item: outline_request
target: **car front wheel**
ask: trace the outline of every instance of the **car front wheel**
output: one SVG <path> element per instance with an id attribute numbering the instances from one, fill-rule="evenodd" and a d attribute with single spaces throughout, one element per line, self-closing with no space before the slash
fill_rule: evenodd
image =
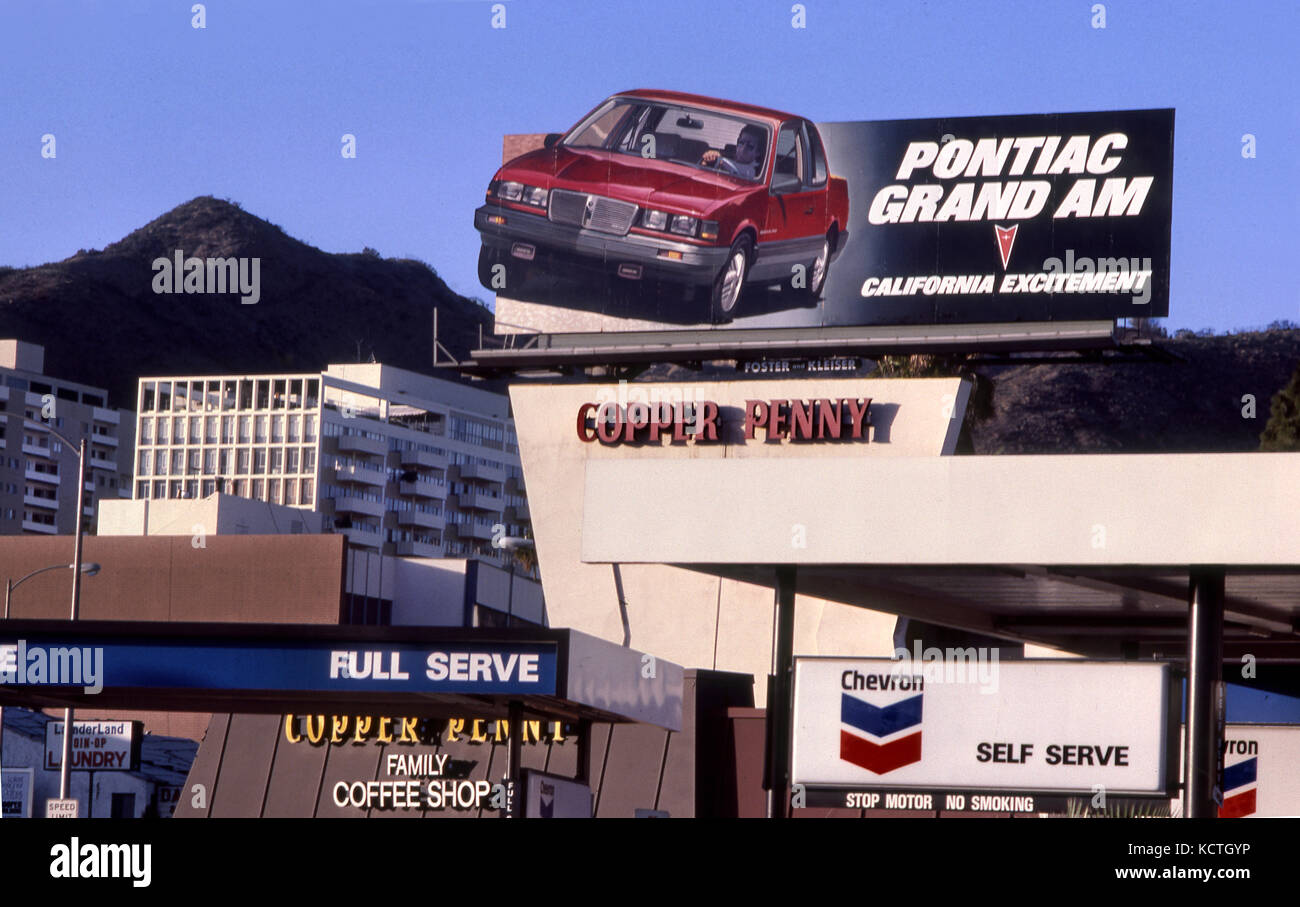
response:
<path id="1" fill-rule="evenodd" d="M 748 236 L 741 236 L 732 244 L 726 259 L 714 281 L 712 288 L 710 310 L 712 322 L 716 324 L 729 322 L 733 319 L 753 255 L 752 242 Z"/>
<path id="2" fill-rule="evenodd" d="M 527 263 L 514 258 L 507 253 L 502 253 L 483 245 L 481 249 L 478 264 L 478 277 L 483 288 L 509 295 L 510 289 L 521 289 L 527 276 Z"/>

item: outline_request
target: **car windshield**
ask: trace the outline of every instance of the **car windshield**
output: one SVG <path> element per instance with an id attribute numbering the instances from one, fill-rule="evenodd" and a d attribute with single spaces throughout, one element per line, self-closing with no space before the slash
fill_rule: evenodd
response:
<path id="1" fill-rule="evenodd" d="M 616 98 L 608 101 L 572 130 L 563 141 L 564 146 L 576 148 L 597 148 L 637 157 L 654 158 L 719 173 L 748 181 L 756 181 L 762 177 L 770 136 L 769 128 L 758 122 L 699 109 L 629 98 Z"/>

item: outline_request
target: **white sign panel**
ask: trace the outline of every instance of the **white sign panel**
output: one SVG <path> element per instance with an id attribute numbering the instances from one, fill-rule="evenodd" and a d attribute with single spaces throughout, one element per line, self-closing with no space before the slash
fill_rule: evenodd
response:
<path id="1" fill-rule="evenodd" d="M 1170 684 L 1168 666 L 1157 664 L 1041 660 L 992 663 L 828 658 L 798 658 L 795 663 L 793 781 L 804 785 L 843 788 L 904 788 L 938 790 L 988 790 L 1093 794 L 1101 785 L 1109 795 L 1166 793 L 1169 789 Z"/>
<path id="2" fill-rule="evenodd" d="M 529 818 L 592 818 L 592 792 L 588 785 L 572 780 L 529 771 L 526 778 L 525 816 Z"/>
<path id="3" fill-rule="evenodd" d="M 73 798 L 63 799 L 51 798 L 46 800 L 45 818 L 78 818 L 79 812 L 79 802 Z"/>
<path id="4" fill-rule="evenodd" d="M 1222 818 L 1300 817 L 1300 725 L 1230 724 L 1225 727 L 1224 769 L 1222 789 L 1223 801 L 1218 813 Z M 1175 798 L 1170 805 L 1176 813 L 1181 808 L 1181 802 Z"/>
<path id="5" fill-rule="evenodd" d="M 0 814 L 5 818 L 31 818 L 34 769 L 30 768 L 5 768 L 0 778 Z"/>
<path id="6" fill-rule="evenodd" d="M 71 743 L 71 770 L 120 771 L 132 770 L 132 752 L 138 731 L 135 721 L 74 721 L 74 731 Z M 46 724 L 45 757 L 45 770 L 55 771 L 61 769 L 64 721 L 52 721 Z"/>

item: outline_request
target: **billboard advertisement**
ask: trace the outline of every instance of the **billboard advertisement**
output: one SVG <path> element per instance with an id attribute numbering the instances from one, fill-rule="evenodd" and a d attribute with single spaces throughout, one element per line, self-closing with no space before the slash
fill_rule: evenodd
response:
<path id="1" fill-rule="evenodd" d="M 1168 796 L 1175 784 L 1171 696 L 1176 693 L 1167 664 L 1034 660 L 1005 663 L 834 658 L 796 658 L 792 782 L 841 791 L 841 806 L 875 806 L 863 791 L 949 791 L 1009 793 L 1138 796 Z M 988 803 L 988 811 L 1020 811 L 1014 804 Z M 939 809 L 939 801 L 914 798 L 919 808 Z"/>
<path id="2" fill-rule="evenodd" d="M 478 278 L 496 297 L 496 333 L 553 333 L 1033 322 L 1167 316 L 1168 312 L 1174 111 L 1170 109 L 864 122 L 815 122 L 797 114 L 677 92 L 641 90 L 616 95 L 601 103 L 567 132 L 538 138 L 493 174 L 473 221 L 481 239 Z"/>

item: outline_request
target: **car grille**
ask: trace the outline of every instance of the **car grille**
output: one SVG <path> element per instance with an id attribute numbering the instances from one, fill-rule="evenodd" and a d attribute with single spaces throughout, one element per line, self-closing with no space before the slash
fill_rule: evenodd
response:
<path id="1" fill-rule="evenodd" d="M 626 235 L 637 213 L 637 205 L 600 196 L 557 189 L 550 192 L 549 217 L 551 221 L 618 235 Z"/>

